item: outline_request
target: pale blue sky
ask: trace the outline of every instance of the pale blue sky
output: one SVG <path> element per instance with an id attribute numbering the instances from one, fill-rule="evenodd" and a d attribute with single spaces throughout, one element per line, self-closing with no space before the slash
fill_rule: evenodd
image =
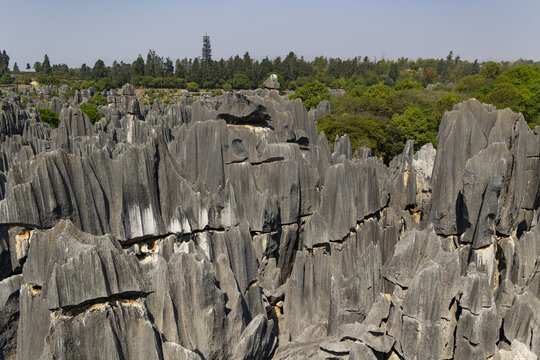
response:
<path id="1" fill-rule="evenodd" d="M 155 49 L 159 55 L 173 59 L 200 56 L 203 34 L 210 35 L 214 59 L 249 52 L 253 58 L 284 56 L 290 51 L 307 58 L 320 55 L 345 58 L 360 56 L 393 58 L 444 57 L 452 50 L 466 60 L 511 60 L 522 58 L 540 61 L 540 0 L 456 0 L 452 1 L 402 0 L 357 1 L 347 0 L 293 0 L 255 1 L 233 0 L 226 1 L 104 0 L 77 1 L 73 0 L 1 0 L 3 13 L 0 23 L 0 49 L 6 49 L 11 58 L 10 68 L 16 61 L 22 69 L 27 62 L 42 61 L 44 53 L 48 54 L 52 63 L 66 63 L 71 66 L 79 66 L 84 62 L 91 66 L 99 57 L 109 64 L 116 59 L 131 63 L 140 52 L 144 57 L 149 49 Z"/>

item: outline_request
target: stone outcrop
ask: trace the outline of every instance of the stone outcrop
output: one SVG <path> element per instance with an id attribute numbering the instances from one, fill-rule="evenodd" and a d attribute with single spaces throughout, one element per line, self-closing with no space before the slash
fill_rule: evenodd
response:
<path id="1" fill-rule="evenodd" d="M 280 84 L 278 78 L 279 77 L 275 74 L 271 74 L 263 84 L 264 88 L 269 89 L 279 90 L 280 88 Z"/>
<path id="2" fill-rule="evenodd" d="M 127 84 L 119 91 L 104 92 L 109 104 L 99 109 L 105 118 L 93 125 L 76 105 L 93 95 L 93 89 L 77 91 L 73 99 L 52 97 L 53 91 L 66 93 L 70 88 L 42 88 L 45 105 L 60 113 L 60 125 L 53 130 L 31 110 L 24 110 L 15 94 L 0 101 L 0 359 L 94 358 L 99 359 L 442 359 L 535 358 L 540 355 L 540 211 L 540 133 L 529 129 L 522 116 L 468 99 L 443 116 L 436 151 L 430 143 L 415 153 L 412 141 L 387 165 L 367 151 L 355 157 L 348 135 L 337 137 L 331 154 L 325 134 L 318 132 L 314 121 L 330 110 L 325 102 L 308 114 L 299 100 L 289 101 L 272 90 L 243 91 L 195 101 L 187 95 L 168 106 L 140 102 L 133 87 Z"/>

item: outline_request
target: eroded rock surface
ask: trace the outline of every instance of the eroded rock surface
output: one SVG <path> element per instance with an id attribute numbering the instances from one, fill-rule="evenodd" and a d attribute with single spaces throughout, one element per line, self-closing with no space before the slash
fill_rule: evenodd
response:
<path id="1" fill-rule="evenodd" d="M 16 95 L 7 95 L 0 103 L 0 358 L 13 359 L 442 359 L 535 358 L 540 355 L 540 133 L 528 128 L 521 115 L 469 100 L 458 105 L 441 120 L 437 151 L 429 143 L 415 153 L 412 141 L 388 166 L 367 151 L 355 158 L 348 136 L 337 137 L 332 154 L 325 135 L 317 132 L 314 120 L 329 110 L 325 103 L 309 114 L 299 100 L 288 101 L 273 90 L 244 91 L 195 101 L 186 95 L 173 105 L 143 104 L 128 83 L 121 90 L 104 92 L 109 104 L 99 108 L 104 118 L 93 126 L 77 105 L 91 97 L 93 89 L 77 91 L 72 99 L 51 96 L 51 88 L 42 88 L 42 105 L 60 113 L 60 125 L 54 131 L 31 110 L 24 110 Z M 273 77 L 265 87 L 277 89 Z"/>

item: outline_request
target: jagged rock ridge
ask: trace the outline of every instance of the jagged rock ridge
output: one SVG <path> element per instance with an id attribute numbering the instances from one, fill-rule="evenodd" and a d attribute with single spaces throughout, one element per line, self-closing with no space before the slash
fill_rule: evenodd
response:
<path id="1" fill-rule="evenodd" d="M 42 122 L 37 113 L 23 109 L 14 93 L 0 101 L 0 245 L 1 357 L 23 359 L 81 358 L 117 359 L 298 359 L 302 358 L 363 359 L 482 359 L 540 355 L 540 226 L 540 134 L 530 130 L 521 115 L 468 100 L 443 116 L 436 151 L 429 143 L 415 154 L 412 142 L 388 166 L 365 151 L 361 159 L 352 158 L 349 137 L 337 138 L 331 154 L 325 134 L 318 134 L 313 120 L 326 110 L 307 113 L 300 101 L 288 101 L 272 90 L 247 91 L 194 101 L 187 96 L 170 106 L 140 103 L 130 85 L 104 94 L 110 104 L 99 108 L 105 117 L 93 126 L 76 105 L 89 97 L 91 92 L 77 92 L 73 99 L 44 95 L 43 105 L 58 110 L 61 122 L 57 130 Z"/>

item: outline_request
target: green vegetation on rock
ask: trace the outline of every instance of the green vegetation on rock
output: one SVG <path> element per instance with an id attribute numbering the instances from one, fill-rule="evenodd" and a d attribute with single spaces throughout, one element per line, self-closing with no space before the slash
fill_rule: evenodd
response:
<path id="1" fill-rule="evenodd" d="M 58 126 L 60 121 L 59 119 L 59 115 L 53 111 L 49 109 L 45 108 L 37 108 L 38 113 L 39 112 L 41 120 L 44 122 L 49 124 L 53 129 L 57 127 Z"/>
<path id="2" fill-rule="evenodd" d="M 88 117 L 91 123 L 93 124 L 99 121 L 103 116 L 98 110 L 98 106 L 96 104 L 92 103 L 87 103 L 83 104 L 80 104 L 79 107 Z"/>

